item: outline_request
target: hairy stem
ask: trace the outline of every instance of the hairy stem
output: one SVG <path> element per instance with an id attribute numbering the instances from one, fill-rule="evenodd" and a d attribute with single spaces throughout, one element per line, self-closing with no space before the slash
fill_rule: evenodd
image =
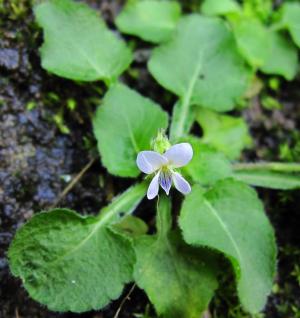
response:
<path id="1" fill-rule="evenodd" d="M 103 224 L 106 223 L 110 223 L 114 218 L 118 218 L 119 213 L 124 213 L 123 216 L 131 214 L 146 194 L 147 185 L 145 181 L 141 183 L 133 186 L 129 188 L 123 193 L 115 198 L 109 205 L 101 210 L 99 216 L 99 223 Z"/>
<path id="2" fill-rule="evenodd" d="M 160 237 L 165 237 L 170 230 L 171 230 L 172 224 L 171 205 L 170 200 L 167 196 L 163 195 L 159 199 L 157 203 L 157 207 L 156 224 L 157 232 Z"/>

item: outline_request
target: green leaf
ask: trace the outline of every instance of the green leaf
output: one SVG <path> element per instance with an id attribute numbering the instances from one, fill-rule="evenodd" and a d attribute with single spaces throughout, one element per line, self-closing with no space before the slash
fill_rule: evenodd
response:
<path id="1" fill-rule="evenodd" d="M 153 0 L 144 0 L 142 1 L 129 1 L 121 13 L 116 19 L 116 23 L 119 29 L 124 33 L 135 35 L 147 41 L 158 43 L 168 40 L 170 38 L 174 31 L 181 14 L 181 10 L 180 6 L 177 2 L 173 2 Z"/>
<path id="2" fill-rule="evenodd" d="M 190 105 L 196 105 L 221 111 L 229 110 L 233 108 L 237 99 L 243 94 L 247 87 L 249 75 L 249 71 L 244 64 L 243 60 L 238 53 L 233 36 L 223 21 L 217 18 L 208 18 L 196 14 L 183 18 L 178 25 L 177 31 L 169 42 L 162 45 L 154 50 L 148 65 L 150 72 L 154 77 L 162 86 L 171 91 L 181 98 L 183 105 L 182 104 L 183 123 L 180 128 L 179 137 L 183 129 L 183 125 L 187 116 Z"/>
<path id="3" fill-rule="evenodd" d="M 242 16 L 234 22 L 233 27 L 234 32 L 237 42 L 239 48 L 242 54 L 248 62 L 248 63 L 254 67 L 258 67 L 263 65 L 268 58 L 271 53 L 271 43 L 268 30 L 258 19 Z"/>
<path id="4" fill-rule="evenodd" d="M 192 146 L 194 154 L 191 162 L 182 169 L 185 173 L 191 176 L 194 181 L 203 185 L 210 185 L 214 184 L 218 180 L 226 178 L 232 175 L 232 170 L 231 165 L 225 155 L 214 150 L 211 146 L 205 144 L 198 138 L 194 137 L 190 137 L 186 139 Z"/>
<path id="5" fill-rule="evenodd" d="M 202 3 L 201 9 L 202 13 L 209 16 L 220 15 L 225 15 L 231 13 L 237 13 L 241 11 L 240 7 L 235 0 L 221 0 L 223 1 L 217 0 L 204 0 L 203 5 Z"/>
<path id="6" fill-rule="evenodd" d="M 130 51 L 122 41 L 116 37 L 116 35 L 109 31 L 102 20 L 94 10 L 90 9 L 87 5 L 69 0 L 53 0 L 43 2 L 35 7 L 35 13 L 38 23 L 43 27 L 44 33 L 44 43 L 41 48 L 42 66 L 47 70 L 59 76 L 75 80 L 88 81 L 103 80 L 108 83 L 116 79 L 129 65 L 132 59 L 132 55 Z"/>
<path id="7" fill-rule="evenodd" d="M 8 251 L 10 267 L 13 274 L 21 278 L 24 286 L 32 298 L 47 306 L 50 310 L 80 312 L 102 308 L 108 304 L 111 300 L 119 297 L 123 289 L 124 284 L 132 280 L 132 272 L 135 259 L 131 243 L 126 237 L 111 231 L 110 225 L 119 219 L 119 212 L 130 213 L 142 199 L 146 191 L 145 183 L 131 188 L 116 199 L 97 217 L 91 216 L 82 216 L 68 209 L 55 209 L 48 212 L 43 212 L 36 215 L 18 231 Z"/>
<path id="8" fill-rule="evenodd" d="M 145 290 L 151 302 L 153 303 L 158 314 L 168 318 L 198 318 L 207 307 L 213 293 L 217 286 L 214 259 L 209 251 L 202 250 L 191 247 L 184 243 L 179 232 L 180 231 L 170 231 L 171 224 L 170 205 L 164 196 L 160 201 L 157 221 L 158 235 L 141 237 L 135 241 L 135 250 L 137 259 L 134 270 L 134 276 L 138 286 Z"/>
<path id="9" fill-rule="evenodd" d="M 168 122 L 168 116 L 159 106 L 149 99 L 142 96 L 136 92 L 121 84 L 117 84 L 111 88 L 106 94 L 102 104 L 98 109 L 93 119 L 94 133 L 98 143 L 98 148 L 101 155 L 102 163 L 108 170 L 111 174 L 124 177 L 136 177 L 140 173 L 136 165 L 136 155 L 142 150 L 149 150 L 151 141 L 157 134 L 157 131 L 162 128 L 167 128 Z"/>
<path id="10" fill-rule="evenodd" d="M 267 74 L 273 74 L 280 75 L 284 76 L 287 80 L 292 80 L 296 75 L 298 68 L 298 55 L 297 48 L 282 34 L 275 31 L 269 31 L 269 35 L 271 43 L 271 53 L 261 68 L 262 71 Z"/>
<path id="11" fill-rule="evenodd" d="M 282 10 L 282 22 L 281 20 L 282 25 L 286 27 L 289 31 L 294 41 L 299 48 L 300 46 L 300 4 L 298 3 L 284 3 Z"/>
<path id="12" fill-rule="evenodd" d="M 217 113 L 207 110 L 202 109 L 198 111 L 197 120 L 203 130 L 203 136 L 202 141 L 212 146 L 219 151 L 223 152 L 229 159 L 234 159 L 239 158 L 242 150 L 247 147 L 251 145 L 251 138 L 249 134 L 247 125 L 243 118 L 239 118 L 227 115 L 221 115 Z"/>
<path id="13" fill-rule="evenodd" d="M 245 14 L 245 16 L 250 16 L 259 18 L 260 20 L 265 22 L 269 22 L 271 18 L 270 16 L 274 11 L 273 9 L 274 5 L 274 1 L 272 0 L 246 0 L 244 1 L 243 2 L 243 14 Z"/>
<path id="14" fill-rule="evenodd" d="M 234 178 L 235 178 L 251 185 L 261 187 L 286 190 L 300 188 L 300 164 L 278 163 L 256 163 L 252 164 L 251 163 L 247 164 L 234 164 Z"/>
<path id="15" fill-rule="evenodd" d="M 269 222 L 264 213 L 263 207 L 254 190 L 240 182 L 229 179 L 218 182 L 213 189 L 207 192 L 198 187 L 194 187 L 191 193 L 185 200 L 181 212 L 179 223 L 183 233 L 185 241 L 191 245 L 200 246 L 206 246 L 217 250 L 223 253 L 230 260 L 236 275 L 238 295 L 244 308 L 252 313 L 259 312 L 264 306 L 268 295 L 271 291 L 275 271 L 276 259 L 276 250 L 274 234 L 273 230 Z"/>

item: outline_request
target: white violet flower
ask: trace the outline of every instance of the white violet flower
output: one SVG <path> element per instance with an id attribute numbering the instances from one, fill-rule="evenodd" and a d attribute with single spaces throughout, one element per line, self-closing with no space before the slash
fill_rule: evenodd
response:
<path id="1" fill-rule="evenodd" d="M 150 184 L 147 193 L 149 201 L 157 196 L 159 189 L 159 185 L 163 188 L 167 195 L 168 195 L 173 181 L 177 190 L 184 194 L 190 193 L 191 189 L 189 183 L 177 172 L 173 169 L 185 166 L 193 157 L 193 149 L 189 143 L 181 143 L 172 146 L 162 154 L 155 151 L 142 151 L 138 154 L 136 162 L 139 169 L 146 174 L 156 173 Z"/>

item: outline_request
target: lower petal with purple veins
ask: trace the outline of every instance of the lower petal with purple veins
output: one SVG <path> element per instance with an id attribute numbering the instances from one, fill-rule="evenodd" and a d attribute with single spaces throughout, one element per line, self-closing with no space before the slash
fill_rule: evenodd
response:
<path id="1" fill-rule="evenodd" d="M 170 190 L 172 183 L 172 173 L 168 170 L 164 170 L 166 171 L 161 171 L 159 177 L 159 182 L 162 188 L 163 188 L 167 195 L 169 195 Z"/>

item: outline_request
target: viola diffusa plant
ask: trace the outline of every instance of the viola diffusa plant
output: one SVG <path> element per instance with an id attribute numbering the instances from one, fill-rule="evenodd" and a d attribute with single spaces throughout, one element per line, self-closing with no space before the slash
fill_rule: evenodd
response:
<path id="1" fill-rule="evenodd" d="M 271 291 L 276 269 L 276 248 L 274 231 L 264 211 L 263 205 L 252 186 L 258 186 L 279 189 L 293 189 L 300 186 L 299 163 L 238 163 L 243 149 L 253 145 L 244 118 L 223 113 L 233 109 L 243 100 L 258 68 L 267 73 L 278 74 L 291 79 L 298 64 L 297 59 L 285 70 L 276 69 L 269 58 L 264 65 L 256 55 L 257 45 L 245 41 L 236 28 L 238 17 L 249 13 L 250 1 L 243 10 L 236 2 L 227 0 L 219 7 L 220 1 L 206 1 L 203 11 L 184 16 L 177 2 L 151 0 L 129 1 L 115 21 L 120 31 L 153 43 L 153 49 L 148 64 L 148 70 L 160 85 L 177 97 L 171 117 L 161 106 L 122 83 L 120 77 L 133 61 L 133 53 L 121 38 L 108 29 L 98 14 L 85 4 L 68 0 L 49 0 L 38 4 L 34 9 L 38 24 L 43 28 L 44 42 L 40 50 L 42 67 L 55 75 L 82 82 L 101 80 L 106 84 L 107 91 L 93 117 L 93 128 L 102 164 L 110 174 L 116 177 L 138 178 L 137 182 L 101 210 L 98 215 L 85 216 L 64 207 L 38 213 L 18 230 L 8 252 L 10 268 L 13 274 L 22 280 L 23 285 L 33 299 L 47 306 L 50 310 L 79 312 L 100 309 L 121 296 L 126 284 L 134 283 L 144 290 L 159 316 L 170 318 L 198 318 L 207 310 L 217 288 L 220 275 L 224 274 L 220 262 L 220 255 L 230 263 L 239 300 L 245 310 L 253 314 L 262 311 Z M 293 4 L 294 10 L 285 5 L 282 20 L 275 22 L 281 26 L 269 34 L 282 59 L 293 52 L 300 34 L 290 16 L 300 14 L 300 6 Z M 156 216 L 156 233 L 149 235 L 144 221 L 133 213 L 144 198 L 155 201 L 153 212 Z M 178 192 L 172 190 L 172 184 L 181 194 L 181 207 L 172 208 L 171 199 Z M 203 136 L 196 136 L 189 133 L 194 125 L 201 125 Z M 232 28 L 216 15 L 225 15 L 232 24 Z M 260 24 L 265 23 L 259 10 L 256 17 Z M 291 39 L 281 37 L 283 31 L 291 32 Z"/>

